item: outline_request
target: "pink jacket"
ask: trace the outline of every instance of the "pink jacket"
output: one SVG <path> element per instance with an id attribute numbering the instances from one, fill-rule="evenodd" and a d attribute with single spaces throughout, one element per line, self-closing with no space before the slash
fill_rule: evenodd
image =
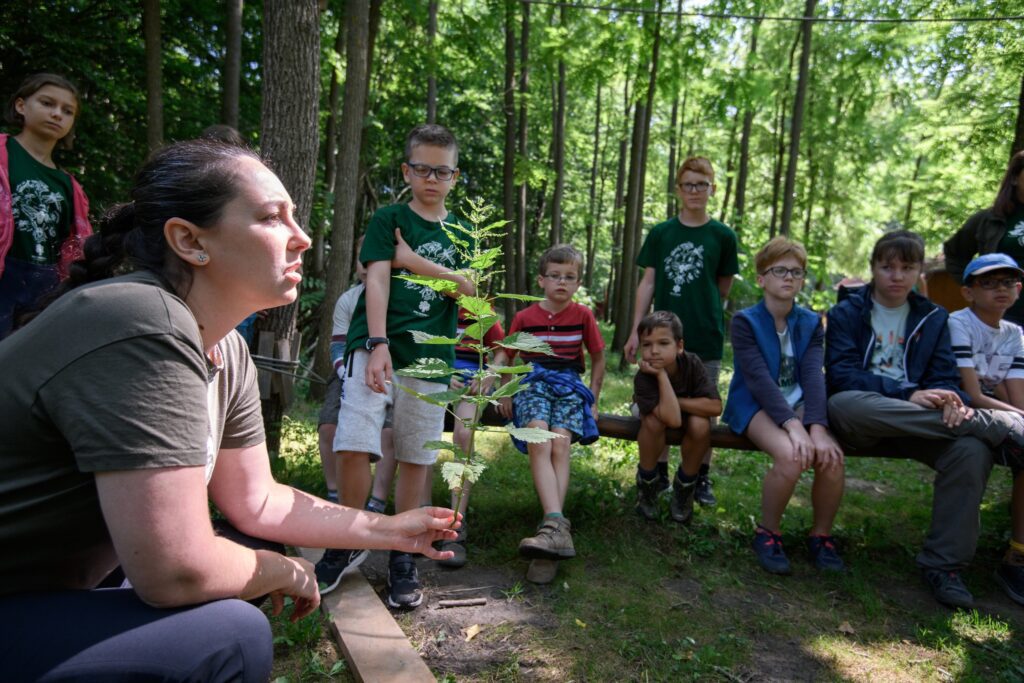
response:
<path id="1" fill-rule="evenodd" d="M 92 234 L 92 228 L 88 219 L 88 199 L 81 187 L 74 177 L 68 174 L 71 181 L 73 196 L 73 218 L 69 236 L 61 246 L 57 272 L 62 280 L 67 277 L 71 263 L 83 256 L 83 243 L 86 237 Z M 8 158 L 6 146 L 8 134 L 0 134 L 0 277 L 3 272 L 5 259 L 12 245 L 14 236 L 14 225 L 12 205 L 12 195 L 8 167 Z"/>

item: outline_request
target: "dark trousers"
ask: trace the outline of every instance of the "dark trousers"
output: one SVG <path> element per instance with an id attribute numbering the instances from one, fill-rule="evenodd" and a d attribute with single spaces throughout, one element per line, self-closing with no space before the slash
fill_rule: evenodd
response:
<path id="1" fill-rule="evenodd" d="M 18 317 L 27 312 L 33 310 L 40 298 L 54 290 L 60 282 L 56 266 L 42 266 L 7 257 L 4 262 L 4 270 L 0 278 L 0 340 L 8 335 L 14 327 Z"/>

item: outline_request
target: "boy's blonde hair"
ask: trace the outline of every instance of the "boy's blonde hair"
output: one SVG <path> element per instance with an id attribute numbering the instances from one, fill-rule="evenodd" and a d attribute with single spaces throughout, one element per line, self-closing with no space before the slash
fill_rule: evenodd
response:
<path id="1" fill-rule="evenodd" d="M 807 254 L 803 245 L 798 242 L 789 239 L 783 236 L 777 236 L 766 243 L 757 253 L 755 257 L 755 269 L 758 274 L 762 274 L 775 263 L 787 257 L 794 257 L 799 263 L 801 268 L 806 268 L 807 260 Z"/>
<path id="2" fill-rule="evenodd" d="M 583 256 L 581 252 L 570 244 L 563 243 L 554 245 L 543 252 L 540 258 L 538 274 L 544 276 L 548 265 L 552 263 L 563 264 L 576 264 L 581 274 L 583 269 Z"/>
<path id="3" fill-rule="evenodd" d="M 677 185 L 682 182 L 682 176 L 687 171 L 703 174 L 709 178 L 710 182 L 714 183 L 715 177 L 714 171 L 710 160 L 705 157 L 695 156 L 686 159 L 682 164 L 677 171 L 675 180 Z"/>

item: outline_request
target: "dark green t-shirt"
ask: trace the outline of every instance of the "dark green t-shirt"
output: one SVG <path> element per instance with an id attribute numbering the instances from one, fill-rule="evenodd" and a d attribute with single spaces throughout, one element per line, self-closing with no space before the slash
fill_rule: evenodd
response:
<path id="1" fill-rule="evenodd" d="M 407 367 L 420 358 L 440 358 L 450 365 L 454 364 L 454 347 L 447 345 L 427 345 L 415 343 L 411 334 L 412 329 L 450 338 L 456 333 L 457 307 L 454 299 L 429 288 L 394 277 L 410 273 L 403 269 L 392 269 L 386 323 L 393 367 L 397 370 Z M 406 204 L 397 204 L 384 207 L 375 212 L 367 228 L 359 257 L 364 264 L 376 261 L 391 261 L 395 252 L 394 230 L 399 228 L 406 243 L 419 255 L 442 266 L 455 270 L 466 265 L 439 222 L 424 220 Z M 348 333 L 346 354 L 364 347 L 368 334 L 365 292 L 359 296 Z M 453 224 L 459 220 L 450 212 L 444 222 Z M 448 378 L 439 378 L 436 382 L 447 383 Z"/>
<path id="2" fill-rule="evenodd" d="M 71 200 L 73 195 L 70 177 L 60 169 L 49 168 L 35 159 L 12 136 L 7 139 L 7 147 L 14 227 L 13 242 L 9 253 L 11 257 L 38 265 L 52 265 L 58 263 L 60 247 L 69 234 L 73 212 Z"/>
<path id="3" fill-rule="evenodd" d="M 1006 223 L 1007 229 L 998 246 L 998 251 L 1008 255 L 1014 259 L 1020 267 L 1024 262 L 1024 207 L 1020 207 L 1014 213 L 1007 217 Z M 1017 321 L 1024 320 L 1024 297 L 1022 297 L 1007 311 L 1004 317 Z"/>
<path id="4" fill-rule="evenodd" d="M 721 360 L 724 340 L 724 319 L 717 281 L 718 277 L 735 275 L 738 271 L 737 240 L 735 233 L 724 224 L 713 219 L 698 227 L 684 226 L 677 216 L 653 227 L 645 239 L 637 260 L 641 268 L 655 268 L 654 309 L 675 312 L 683 322 L 686 348 L 706 361 Z"/>
<path id="5" fill-rule="evenodd" d="M 211 364 L 206 357 L 195 318 L 182 300 L 163 288 L 151 273 L 137 273 L 81 287 L 61 297 L 36 319 L 0 342 L 0 533 L 0 594 L 38 589 L 87 587 L 78 584 L 112 553 L 108 531 L 101 512 L 93 472 L 203 465 L 209 480 L 219 450 L 259 445 L 264 436 L 255 371 L 241 336 L 233 332 L 216 346 L 219 363 Z"/>

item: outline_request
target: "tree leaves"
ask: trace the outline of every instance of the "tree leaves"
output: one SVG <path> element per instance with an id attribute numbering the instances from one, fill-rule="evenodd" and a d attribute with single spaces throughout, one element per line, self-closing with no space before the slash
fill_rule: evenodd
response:
<path id="1" fill-rule="evenodd" d="M 512 437 L 528 443 L 543 443 L 556 438 L 568 438 L 564 435 L 538 428 L 528 427 L 517 428 L 510 424 L 505 426 L 505 429 Z"/>
<path id="2" fill-rule="evenodd" d="M 548 355 L 554 355 L 549 344 L 541 340 L 532 334 L 524 332 L 516 332 L 495 343 L 503 348 L 534 353 L 542 353 Z"/>

